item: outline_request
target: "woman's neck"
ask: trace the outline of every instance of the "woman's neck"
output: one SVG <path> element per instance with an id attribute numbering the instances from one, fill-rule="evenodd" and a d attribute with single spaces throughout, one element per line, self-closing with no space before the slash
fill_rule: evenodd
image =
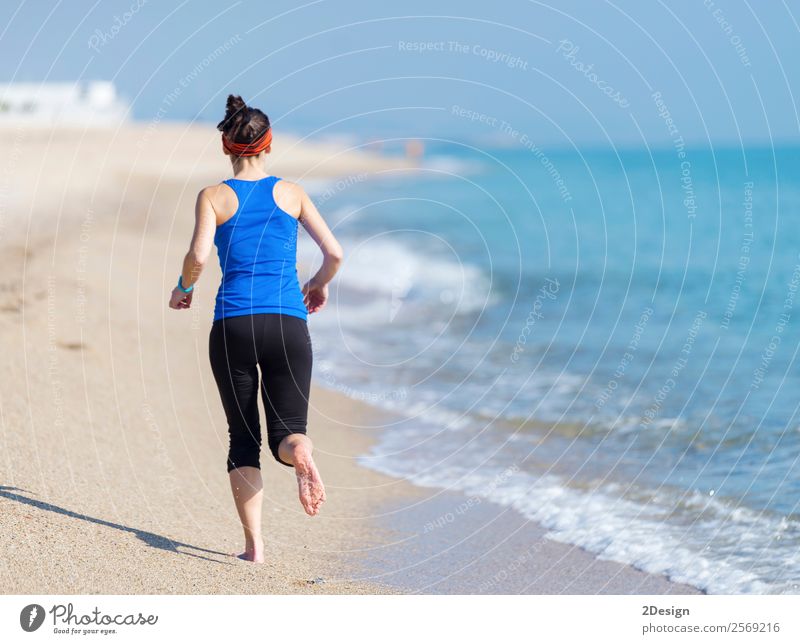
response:
<path id="1" fill-rule="evenodd" d="M 245 180 L 253 180 L 263 178 L 268 176 L 264 169 L 264 163 L 260 154 L 256 157 L 243 157 L 236 160 L 232 163 L 233 169 L 233 174 L 234 178 Z"/>

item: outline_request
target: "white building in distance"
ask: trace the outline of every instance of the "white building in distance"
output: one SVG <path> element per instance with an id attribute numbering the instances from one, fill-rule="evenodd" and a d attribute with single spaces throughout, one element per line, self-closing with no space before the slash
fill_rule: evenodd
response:
<path id="1" fill-rule="evenodd" d="M 87 82 L 72 82 L 20 83 L 0 84 L 0 125 L 15 125 L 53 127 L 61 126 L 84 127 L 105 127 L 118 125 L 125 120 L 128 109 L 127 103 L 119 97 L 113 83 L 109 81 L 89 81 Z"/>

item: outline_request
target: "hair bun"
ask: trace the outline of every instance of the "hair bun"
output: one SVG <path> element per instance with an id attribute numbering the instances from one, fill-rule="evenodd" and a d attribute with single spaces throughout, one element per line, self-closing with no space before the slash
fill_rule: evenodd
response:
<path id="1" fill-rule="evenodd" d="M 240 96 L 231 94 L 227 97 L 225 118 L 216 126 L 220 131 L 227 132 L 238 129 L 242 122 L 246 120 L 249 108 Z"/>
<path id="2" fill-rule="evenodd" d="M 241 96 L 230 94 L 227 99 L 226 108 L 226 116 L 229 116 L 233 114 L 238 111 L 243 111 L 248 107 L 244 101 Z"/>

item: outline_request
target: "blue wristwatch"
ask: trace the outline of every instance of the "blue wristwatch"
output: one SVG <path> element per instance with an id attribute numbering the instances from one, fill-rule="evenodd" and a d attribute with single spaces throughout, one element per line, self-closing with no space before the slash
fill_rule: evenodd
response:
<path id="1" fill-rule="evenodd" d="M 179 275 L 178 283 L 177 286 L 181 291 L 185 293 L 189 293 L 193 291 L 194 285 L 190 286 L 188 289 L 183 287 L 182 282 L 182 275 Z"/>

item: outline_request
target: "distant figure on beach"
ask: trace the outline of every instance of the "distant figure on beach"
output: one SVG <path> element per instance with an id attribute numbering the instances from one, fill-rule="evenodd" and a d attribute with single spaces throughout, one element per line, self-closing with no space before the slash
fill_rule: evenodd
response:
<path id="1" fill-rule="evenodd" d="M 418 160 L 423 156 L 424 152 L 424 143 L 417 139 L 411 139 L 406 142 L 405 147 L 405 153 L 407 158 L 413 160 Z"/>
<path id="2" fill-rule="evenodd" d="M 227 464 L 233 496 L 245 533 L 245 551 L 238 557 L 260 563 L 264 560 L 261 526 L 263 487 L 260 466 L 261 435 L 258 406 L 259 386 L 265 410 L 269 450 L 278 462 L 295 469 L 301 502 L 307 514 L 316 515 L 326 498 L 323 482 L 312 458 L 312 443 L 306 432 L 312 361 L 312 350 L 306 315 L 322 310 L 328 298 L 328 285 L 342 262 L 342 248 L 302 187 L 266 173 L 264 165 L 271 148 L 272 133 L 269 119 L 263 111 L 246 105 L 240 96 L 229 95 L 224 119 L 216 126 L 222 133 L 222 148 L 232 163 L 233 177 L 201 191 L 196 201 L 194 234 L 178 282 L 170 297 L 169 307 L 182 310 L 191 306 L 193 288 L 216 244 L 223 276 L 218 290 L 209 341 L 209 357 L 227 420 L 230 439 Z M 297 278 L 296 255 L 298 220 L 324 253 L 321 268 L 301 289 Z"/>

